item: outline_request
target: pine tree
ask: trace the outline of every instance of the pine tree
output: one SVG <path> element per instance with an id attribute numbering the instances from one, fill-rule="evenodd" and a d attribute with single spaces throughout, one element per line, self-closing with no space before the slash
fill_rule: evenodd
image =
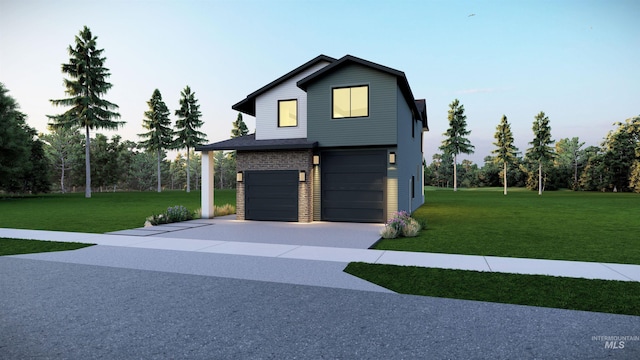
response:
<path id="1" fill-rule="evenodd" d="M 505 115 L 503 115 L 500 123 L 497 127 L 494 137 L 497 141 L 493 143 L 498 149 L 493 150 L 491 154 L 495 154 L 494 161 L 496 164 L 503 163 L 503 177 L 504 195 L 507 195 L 507 176 L 508 164 L 515 161 L 518 150 L 513 144 L 514 140 L 510 125 Z"/>
<path id="2" fill-rule="evenodd" d="M 464 114 L 464 106 L 460 104 L 458 99 L 456 99 L 449 105 L 450 107 L 448 112 L 449 128 L 443 135 L 447 137 L 442 143 L 440 150 L 453 156 L 454 184 L 454 191 L 457 191 L 457 155 L 461 153 L 472 154 L 474 147 L 465 136 L 469 135 L 472 132 L 466 129 L 466 117 Z"/>
<path id="3" fill-rule="evenodd" d="M 66 193 L 66 187 L 65 180 L 68 175 L 68 171 L 72 170 L 72 165 L 76 158 L 80 159 L 82 156 L 82 143 L 83 137 L 78 128 L 58 128 L 56 129 L 49 127 L 50 133 L 40 135 L 40 137 L 48 146 L 44 149 L 56 173 L 60 173 L 60 193 Z"/>
<path id="4" fill-rule="evenodd" d="M 243 120 L 242 113 L 238 113 L 237 119 L 233 123 L 233 127 L 231 131 L 231 138 L 235 138 L 244 136 L 248 134 L 248 129 L 246 125 Z"/>
<path id="5" fill-rule="evenodd" d="M 203 122 L 200 118 L 202 114 L 199 110 L 199 106 L 195 97 L 195 93 L 191 91 L 190 87 L 186 86 L 184 90 L 181 92 L 180 109 L 174 112 L 178 117 L 176 124 L 176 138 L 174 141 L 174 148 L 181 149 L 186 147 L 187 151 L 187 187 L 186 191 L 190 193 L 190 149 L 202 144 L 206 141 L 206 134 L 197 130 L 202 127 Z"/>
<path id="6" fill-rule="evenodd" d="M 170 149 L 173 143 L 172 138 L 173 132 L 171 128 L 171 121 L 169 117 L 170 112 L 163 100 L 159 90 L 155 89 L 150 100 L 147 103 L 150 109 L 144 113 L 143 127 L 150 132 L 138 135 L 147 139 L 139 144 L 149 151 L 155 151 L 157 155 L 157 191 L 161 193 L 161 161 L 163 157 L 162 150 Z"/>
<path id="7" fill-rule="evenodd" d="M 533 126 L 534 137 L 533 141 L 528 143 L 533 146 L 528 149 L 526 155 L 531 159 L 536 161 L 538 165 L 538 194 L 542 195 L 543 188 L 542 183 L 542 177 L 543 163 L 554 158 L 554 153 L 553 149 L 550 145 L 555 142 L 551 138 L 551 129 L 549 123 L 549 119 L 542 110 L 534 119 Z"/>
<path id="8" fill-rule="evenodd" d="M 86 174 L 85 197 L 90 198 L 91 194 L 90 136 L 90 130 L 97 129 L 116 129 L 125 122 L 115 121 L 121 115 L 111 110 L 116 110 L 118 106 L 102 98 L 113 85 L 105 80 L 110 76 L 109 70 L 103 66 L 106 58 L 102 56 L 104 49 L 96 49 L 96 43 L 97 37 L 93 36 L 89 28 L 85 26 L 75 38 L 75 48 L 69 45 L 68 50 L 70 57 L 69 63 L 62 65 L 62 72 L 68 75 L 71 79 L 65 79 L 66 94 L 70 96 L 69 98 L 49 101 L 56 106 L 70 106 L 71 108 L 61 115 L 48 116 L 54 122 L 50 124 L 53 128 L 64 127 L 85 127 L 85 170 Z"/>
<path id="9" fill-rule="evenodd" d="M 19 110 L 19 106 L 15 99 L 8 94 L 9 90 L 5 88 L 4 84 L 0 83 L 0 186 L 0 190 L 11 191 L 17 187 L 15 179 L 22 176 L 25 165 L 28 165 L 30 144 L 35 134 L 35 130 L 27 126 L 26 120 L 27 116 Z"/>

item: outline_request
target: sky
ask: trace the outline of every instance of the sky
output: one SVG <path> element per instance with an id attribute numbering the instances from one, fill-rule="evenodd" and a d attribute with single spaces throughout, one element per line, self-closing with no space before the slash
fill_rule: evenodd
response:
<path id="1" fill-rule="evenodd" d="M 228 139 L 237 113 L 230 107 L 259 88 L 322 53 L 335 58 L 349 54 L 405 72 L 415 98 L 426 98 L 429 130 L 424 136 L 426 162 L 430 163 L 448 127 L 447 112 L 454 98 L 464 105 L 470 142 L 475 146 L 475 154 L 458 156 L 459 163 L 466 158 L 480 165 L 495 147 L 493 135 L 503 113 L 512 125 L 516 146 L 524 153 L 533 139 L 532 126 L 535 115 L 543 111 L 549 116 L 553 139 L 577 137 L 588 145 L 599 145 L 614 123 L 640 114 L 640 2 L 636 0 L 438 1 L 342 1 L 338 0 L 298 1 L 111 0 L 0 0 L 0 80 L 19 104 L 30 126 L 47 133 L 47 115 L 60 114 L 67 109 L 53 107 L 48 100 L 65 98 L 61 65 L 69 61 L 67 49 L 84 25 L 90 28 L 104 54 L 113 87 L 104 97 L 117 105 L 125 125 L 117 131 L 97 130 L 109 137 L 117 133 L 127 140 L 139 141 L 137 134 L 147 132 L 142 127 L 143 114 L 155 88 L 159 89 L 172 114 L 178 107 L 181 90 L 189 84 L 201 106 L 203 128 L 210 143 Z M 255 118 L 243 115 L 250 132 L 255 131 Z"/>

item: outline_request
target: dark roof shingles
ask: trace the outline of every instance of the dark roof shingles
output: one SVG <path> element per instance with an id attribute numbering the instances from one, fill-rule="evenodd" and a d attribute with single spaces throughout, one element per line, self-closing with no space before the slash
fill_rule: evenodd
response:
<path id="1" fill-rule="evenodd" d="M 306 138 L 282 139 L 256 140 L 254 134 L 244 136 L 230 139 L 210 144 L 195 147 L 195 151 L 237 150 L 244 151 L 253 150 L 282 150 L 305 149 L 312 149 L 318 146 L 318 142 L 309 142 Z"/>

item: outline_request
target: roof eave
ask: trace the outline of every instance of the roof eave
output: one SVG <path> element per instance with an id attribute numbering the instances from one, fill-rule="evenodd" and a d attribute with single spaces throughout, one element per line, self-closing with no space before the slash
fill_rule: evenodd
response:
<path id="1" fill-rule="evenodd" d="M 248 95 L 245 99 L 233 105 L 232 109 L 239 111 L 252 116 L 255 116 L 255 101 L 258 96 L 266 92 L 276 86 L 288 80 L 303 71 L 321 62 L 325 62 L 334 63 L 337 59 L 324 55 L 320 55 L 316 57 L 298 67 L 275 80 L 262 87 Z"/>
<path id="2" fill-rule="evenodd" d="M 200 146 L 195 148 L 196 151 L 229 151 L 233 150 L 238 151 L 257 151 L 280 150 L 295 150 L 314 149 L 318 147 L 318 142 L 303 144 L 285 144 L 255 145 L 244 146 L 240 145 L 239 146 L 227 145 L 219 145 L 213 144 Z"/>

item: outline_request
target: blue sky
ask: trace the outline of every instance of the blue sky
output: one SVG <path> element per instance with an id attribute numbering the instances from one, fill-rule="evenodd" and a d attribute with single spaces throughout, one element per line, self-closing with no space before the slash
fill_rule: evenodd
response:
<path id="1" fill-rule="evenodd" d="M 491 153 L 494 131 L 503 113 L 509 118 L 518 148 L 524 152 L 533 137 L 531 129 L 534 116 L 541 110 L 549 116 L 553 139 L 577 136 L 588 145 L 598 145 L 614 123 L 640 114 L 640 26 L 636 23 L 640 10 L 639 1 L 388 1 L 162 1 L 158 0 L 110 1 L 72 1 L 0 0 L 0 78 L 27 115 L 29 125 L 44 133 L 48 115 L 65 111 L 51 106 L 48 100 L 65 97 L 60 65 L 68 60 L 67 48 L 85 24 L 98 36 L 98 47 L 104 48 L 113 87 L 105 98 L 121 106 L 119 110 L 126 125 L 118 131 L 123 138 L 138 141 L 146 104 L 156 87 L 172 112 L 178 107 L 179 93 L 188 83 L 197 95 L 205 123 L 203 130 L 211 142 L 229 138 L 232 122 L 238 114 L 230 107 L 265 84 L 318 55 L 323 54 L 338 58 L 350 54 L 406 72 L 415 97 L 427 99 L 430 132 L 424 134 L 426 163 L 430 163 L 447 127 L 447 106 L 457 97 L 465 107 L 471 143 L 476 147 L 475 155 L 463 156 L 481 165 L 483 158 Z M 244 116 L 250 131 L 255 130 L 255 119 Z M 114 132 L 100 131 L 110 136 Z"/>

